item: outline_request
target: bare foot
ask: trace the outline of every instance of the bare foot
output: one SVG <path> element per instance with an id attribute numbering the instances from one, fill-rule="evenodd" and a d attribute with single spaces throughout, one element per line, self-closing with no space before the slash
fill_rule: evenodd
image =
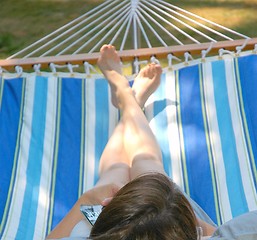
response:
<path id="1" fill-rule="evenodd" d="M 127 80 L 122 74 L 120 59 L 116 51 L 114 46 L 110 45 L 103 45 L 101 49 L 100 50 L 101 55 L 97 63 L 100 69 L 110 84 L 112 97 L 112 102 L 115 107 L 119 107 L 120 109 L 119 101 L 120 97 L 119 95 L 123 92 L 127 90 L 131 91 Z"/>
<path id="2" fill-rule="evenodd" d="M 143 108 L 145 104 L 145 103 L 149 97 L 158 87 L 160 83 L 160 81 L 162 70 L 161 66 L 158 64 L 153 63 L 148 65 L 142 69 L 141 70 L 135 79 L 132 88 L 133 91 L 136 99 L 141 108 Z"/>
<path id="3" fill-rule="evenodd" d="M 121 76 L 122 74 L 122 72 L 120 63 L 120 59 L 116 51 L 114 46 L 110 45 L 103 45 L 100 50 L 101 55 L 97 62 L 97 63 L 99 67 L 103 73 L 108 79 L 109 75 L 109 72 L 113 72 L 112 71 L 119 73 Z"/>

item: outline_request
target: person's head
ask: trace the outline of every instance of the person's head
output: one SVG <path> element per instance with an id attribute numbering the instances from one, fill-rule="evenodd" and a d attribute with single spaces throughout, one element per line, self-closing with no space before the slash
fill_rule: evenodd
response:
<path id="1" fill-rule="evenodd" d="M 100 239 L 121 240 L 147 240 L 160 239 L 175 240 L 182 239 L 184 240 L 197 239 L 196 220 L 194 213 L 191 206 L 185 197 L 171 180 L 162 174 L 154 173 L 150 173 L 139 177 L 124 186 L 116 195 L 113 199 L 103 210 L 92 229 L 90 238 L 98 240 Z"/>

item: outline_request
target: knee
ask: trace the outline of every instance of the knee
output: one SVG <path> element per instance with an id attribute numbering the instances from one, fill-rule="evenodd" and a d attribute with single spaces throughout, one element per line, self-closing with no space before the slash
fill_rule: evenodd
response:
<path id="1" fill-rule="evenodd" d="M 162 160 L 158 155 L 146 153 L 141 153 L 143 154 L 138 154 L 134 156 L 132 162 L 132 166 L 136 164 L 144 164 L 145 166 L 146 162 L 148 164 L 152 164 L 150 163 L 162 166 L 163 165 Z"/>
<path id="2" fill-rule="evenodd" d="M 135 172 L 137 176 L 148 172 L 159 172 L 163 174 L 165 174 L 165 173 L 162 161 L 159 157 L 151 154 L 142 154 L 135 156 L 132 163 L 131 172 L 131 178 L 134 178 Z"/>

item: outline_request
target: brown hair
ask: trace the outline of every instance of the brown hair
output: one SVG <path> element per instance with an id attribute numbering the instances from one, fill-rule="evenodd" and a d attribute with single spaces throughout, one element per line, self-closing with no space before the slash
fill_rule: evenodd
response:
<path id="1" fill-rule="evenodd" d="M 196 220 L 194 213 L 191 206 L 185 197 L 172 181 L 167 177 L 162 174 L 156 173 L 151 173 L 139 177 L 129 183 L 122 188 L 113 199 L 103 210 L 92 229 L 90 238 L 96 240 L 106 239 L 115 240 L 149 240 L 153 239 L 164 240 L 177 240 L 179 239 L 184 240 L 197 239 Z"/>

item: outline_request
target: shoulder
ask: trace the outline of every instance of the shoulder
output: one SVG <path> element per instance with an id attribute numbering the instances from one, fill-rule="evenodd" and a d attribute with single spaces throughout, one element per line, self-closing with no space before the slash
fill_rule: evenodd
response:
<path id="1" fill-rule="evenodd" d="M 67 239 L 72 240 L 78 239 L 79 240 L 80 238 L 84 239 L 88 237 L 89 237 L 90 233 L 90 232 L 92 228 L 91 224 L 85 219 L 82 220 L 75 225 L 70 235 L 70 238 Z"/>
<path id="2" fill-rule="evenodd" d="M 216 239 L 231 239 L 246 240 L 257 239 L 257 226 L 256 221 L 257 223 L 257 211 L 252 211 L 239 216 L 233 219 L 218 227 L 211 238 L 209 238 L 213 240 Z"/>

